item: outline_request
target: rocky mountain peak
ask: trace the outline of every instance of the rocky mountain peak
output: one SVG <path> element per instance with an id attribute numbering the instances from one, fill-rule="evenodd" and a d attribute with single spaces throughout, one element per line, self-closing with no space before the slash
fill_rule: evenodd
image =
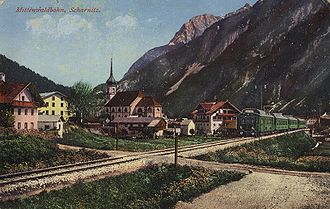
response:
<path id="1" fill-rule="evenodd" d="M 182 26 L 169 43 L 169 45 L 185 44 L 189 42 L 199 36 L 203 34 L 204 31 L 214 23 L 223 18 L 221 17 L 208 14 L 202 14 L 204 15 L 199 15 L 192 18 L 186 23 L 182 25 Z"/>
<path id="2" fill-rule="evenodd" d="M 189 42 L 202 35 L 204 31 L 214 23 L 223 18 L 221 17 L 208 14 L 202 14 L 204 15 L 199 15 L 192 18 L 182 26 L 169 43 L 169 44 L 162 46 L 153 48 L 147 52 L 132 65 L 128 71 L 124 76 L 124 79 L 133 73 L 144 67 L 160 56 L 164 55 L 180 46 Z"/>
<path id="3" fill-rule="evenodd" d="M 198 26 L 202 29 L 203 17 L 193 18 L 185 24 L 182 27 L 171 41 L 172 45 L 165 45 L 171 48 L 170 53 L 163 54 L 128 77 L 122 82 L 127 90 L 144 89 L 147 93 L 155 95 L 162 103 L 166 114 L 170 116 L 188 116 L 191 111 L 200 101 L 211 101 L 215 97 L 232 101 L 238 108 L 250 107 L 271 106 L 274 110 L 289 114 L 309 115 L 317 112 L 318 104 L 323 110 L 330 100 L 330 13 L 329 0 L 259 0 L 252 6 L 247 4 L 236 11 L 228 14 L 210 26 L 198 38 L 189 31 L 197 31 L 194 27 Z M 189 37 L 196 37 L 190 41 Z M 261 104 L 261 91 L 263 91 Z"/>

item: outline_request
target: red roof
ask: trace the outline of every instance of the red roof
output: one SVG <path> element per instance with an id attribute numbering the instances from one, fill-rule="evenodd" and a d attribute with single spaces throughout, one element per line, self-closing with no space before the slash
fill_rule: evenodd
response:
<path id="1" fill-rule="evenodd" d="M 155 98 L 151 96 L 144 96 L 137 105 L 138 106 L 142 106 L 144 107 L 149 106 L 153 106 L 153 107 L 157 106 L 161 106 Z"/>
<path id="2" fill-rule="evenodd" d="M 35 103 L 33 102 L 28 102 L 24 101 L 26 102 L 20 101 L 14 101 L 10 104 L 13 106 L 18 107 L 37 107 Z"/>
<path id="3" fill-rule="evenodd" d="M 196 113 L 207 114 L 212 114 L 222 107 L 226 104 L 229 104 L 231 107 L 239 112 L 241 111 L 228 101 L 220 101 L 218 102 L 205 102 L 201 103 L 197 106 L 196 110 L 193 111 L 192 114 L 198 114 Z"/>
<path id="4" fill-rule="evenodd" d="M 30 85 L 28 84 L 20 84 L 4 82 L 0 82 L 0 103 L 5 104 L 3 103 L 8 104 L 12 103 L 16 96 L 26 88 Z"/>
<path id="5" fill-rule="evenodd" d="M 209 111 L 208 110 L 206 114 L 212 114 L 213 113 L 223 106 L 226 102 L 227 101 L 221 101 L 213 105 L 212 106 Z"/>
<path id="6" fill-rule="evenodd" d="M 106 107 L 119 106 L 130 106 L 134 100 L 138 97 L 143 97 L 144 95 L 145 94 L 141 91 L 127 91 L 125 92 L 117 92 L 113 98 L 105 105 Z"/>

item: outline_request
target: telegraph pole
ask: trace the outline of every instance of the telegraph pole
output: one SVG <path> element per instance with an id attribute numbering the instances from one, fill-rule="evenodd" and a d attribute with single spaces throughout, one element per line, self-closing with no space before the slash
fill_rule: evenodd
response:
<path id="1" fill-rule="evenodd" d="M 260 92 L 260 109 L 263 110 L 263 91 L 262 93 L 263 89 L 263 85 L 261 85 Z"/>
<path id="2" fill-rule="evenodd" d="M 178 140 L 176 136 L 176 124 L 174 124 L 174 132 L 175 146 L 175 154 L 174 159 L 175 157 L 174 162 L 175 166 L 177 166 L 178 162 Z"/>
<path id="3" fill-rule="evenodd" d="M 115 149 L 117 152 L 118 148 L 118 135 L 119 123 L 117 123 L 116 130 L 116 140 Z"/>

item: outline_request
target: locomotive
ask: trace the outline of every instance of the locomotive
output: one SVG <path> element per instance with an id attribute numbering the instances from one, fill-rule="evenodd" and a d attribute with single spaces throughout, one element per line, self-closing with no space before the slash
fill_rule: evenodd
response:
<path id="1" fill-rule="evenodd" d="M 237 120 L 237 127 L 239 135 L 244 136 L 260 136 L 269 134 L 289 131 L 299 129 L 306 129 L 306 120 L 298 118 L 291 116 L 285 116 L 280 113 L 267 113 L 262 110 L 254 108 L 246 108 L 238 115 Z"/>

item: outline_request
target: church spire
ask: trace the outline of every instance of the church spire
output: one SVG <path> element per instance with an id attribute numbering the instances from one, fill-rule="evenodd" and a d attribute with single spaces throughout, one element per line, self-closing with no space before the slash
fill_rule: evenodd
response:
<path id="1" fill-rule="evenodd" d="M 117 84 L 117 83 L 113 75 L 113 66 L 112 59 L 111 57 L 110 64 L 110 76 L 107 81 L 106 83 L 109 85 L 113 85 Z"/>
<path id="2" fill-rule="evenodd" d="M 110 64 L 111 62 L 110 67 L 110 77 L 113 77 L 113 70 L 112 57 L 111 58 Z"/>

